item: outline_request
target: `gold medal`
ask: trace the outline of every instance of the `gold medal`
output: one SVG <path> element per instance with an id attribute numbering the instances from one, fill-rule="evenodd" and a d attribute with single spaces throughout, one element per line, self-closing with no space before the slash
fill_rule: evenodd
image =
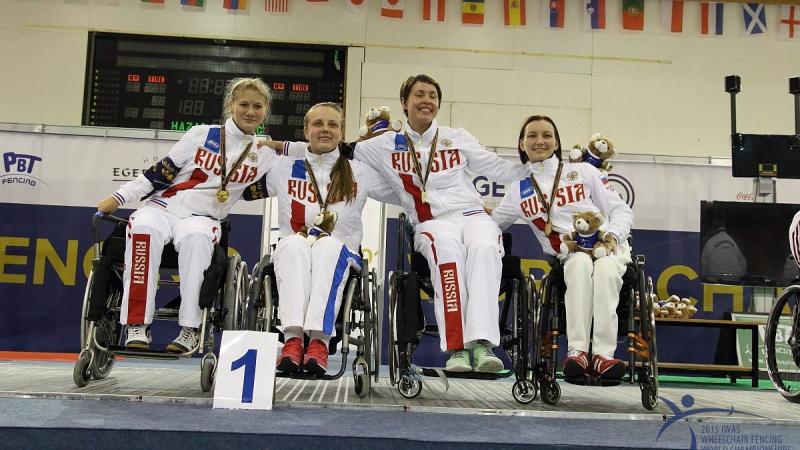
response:
<path id="1" fill-rule="evenodd" d="M 219 189 L 216 193 L 217 202 L 224 203 L 228 200 L 229 196 L 229 194 L 227 190 L 223 189 Z"/>
<path id="2" fill-rule="evenodd" d="M 421 200 L 423 203 L 427 203 L 427 195 L 425 190 L 423 189 L 421 192 Z"/>
<path id="3" fill-rule="evenodd" d="M 550 235 L 552 232 L 552 227 L 549 221 L 548 221 L 545 226 L 544 231 L 546 235 Z"/>

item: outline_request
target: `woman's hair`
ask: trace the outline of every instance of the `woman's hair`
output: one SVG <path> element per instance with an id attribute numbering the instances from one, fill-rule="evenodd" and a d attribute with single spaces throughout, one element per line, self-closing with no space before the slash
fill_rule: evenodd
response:
<path id="1" fill-rule="evenodd" d="M 355 196 L 355 183 L 352 170 L 348 160 L 341 153 L 333 167 L 331 173 L 330 193 L 328 198 L 330 203 L 337 203 L 342 201 L 351 202 Z M 344 126 L 343 109 L 338 104 L 331 102 L 322 102 L 314 105 L 307 111 L 304 117 L 304 129 L 308 127 L 310 113 L 318 108 L 327 107 L 337 111 L 340 121 L 340 128 L 343 134 Z"/>
<path id="2" fill-rule="evenodd" d="M 400 97 L 401 103 L 409 97 L 412 88 L 415 83 L 420 82 L 432 85 L 434 86 L 437 92 L 438 100 L 438 106 L 441 106 L 442 96 L 441 87 L 431 76 L 420 74 L 408 78 L 401 86 L 400 91 Z M 408 115 L 405 107 L 404 109 L 404 114 Z"/>
<path id="3" fill-rule="evenodd" d="M 518 151 L 520 159 L 523 164 L 527 163 L 529 159 L 525 151 L 522 147 L 521 141 L 523 140 L 526 126 L 534 121 L 546 121 L 550 123 L 554 130 L 554 134 L 557 145 L 553 156 L 557 157 L 560 161 L 561 157 L 561 152 L 562 148 L 558 129 L 554 121 L 550 117 L 543 115 L 532 115 L 527 118 L 520 129 L 518 140 Z"/>
<path id="4" fill-rule="evenodd" d="M 234 78 L 227 83 L 223 99 L 223 121 L 231 117 L 232 113 L 234 99 L 237 94 L 247 89 L 253 89 L 265 98 L 267 111 L 269 111 L 271 103 L 271 91 L 264 81 L 258 78 Z M 267 119 L 267 115 L 265 115 L 265 122 Z"/>

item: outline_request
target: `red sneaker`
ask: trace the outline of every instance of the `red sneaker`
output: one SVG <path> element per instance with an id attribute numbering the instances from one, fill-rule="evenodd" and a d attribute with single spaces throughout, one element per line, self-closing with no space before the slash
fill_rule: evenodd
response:
<path id="1" fill-rule="evenodd" d="M 304 361 L 304 369 L 308 372 L 318 375 L 324 375 L 327 370 L 327 361 L 329 352 L 328 347 L 322 340 L 314 339 L 309 344 Z"/>
<path id="2" fill-rule="evenodd" d="M 585 375 L 588 364 L 588 353 L 581 351 L 574 350 L 570 351 L 563 363 L 563 373 L 565 378 L 577 378 L 582 377 Z"/>
<path id="3" fill-rule="evenodd" d="M 612 380 L 621 380 L 625 374 L 625 366 L 623 361 L 615 358 L 611 358 L 601 355 L 594 355 L 592 361 L 592 370 L 595 376 L 598 376 L 603 379 Z"/>
<path id="4" fill-rule="evenodd" d="M 302 338 L 292 338 L 285 342 L 277 363 L 276 369 L 281 372 L 295 372 L 299 370 L 303 359 L 304 350 Z"/>

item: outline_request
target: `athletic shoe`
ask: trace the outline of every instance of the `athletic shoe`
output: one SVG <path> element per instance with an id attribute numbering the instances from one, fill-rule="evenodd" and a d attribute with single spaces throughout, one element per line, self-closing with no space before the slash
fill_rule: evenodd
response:
<path id="1" fill-rule="evenodd" d="M 277 363 L 276 369 L 281 372 L 297 372 L 301 367 L 304 351 L 302 338 L 297 337 L 289 339 L 285 342 Z"/>
<path id="2" fill-rule="evenodd" d="M 625 375 L 625 367 L 624 362 L 618 359 L 608 357 L 601 355 L 594 355 L 592 361 L 592 370 L 594 375 L 606 380 L 619 380 Z"/>
<path id="3" fill-rule="evenodd" d="M 127 335 L 125 343 L 126 348 L 147 350 L 152 340 L 150 329 L 150 325 L 138 324 L 133 325 L 129 324 L 127 327 Z"/>
<path id="4" fill-rule="evenodd" d="M 588 365 L 588 355 L 586 352 L 575 350 L 571 350 L 563 363 L 563 373 L 566 378 L 576 378 L 583 377 L 586 373 Z"/>
<path id="5" fill-rule="evenodd" d="M 326 374 L 327 369 L 327 361 L 329 353 L 328 346 L 323 341 L 316 339 L 312 339 L 307 349 L 304 360 L 304 367 L 305 371 L 321 376 Z"/>
<path id="6" fill-rule="evenodd" d="M 503 362 L 493 353 L 491 343 L 481 340 L 483 341 L 478 341 L 473 349 L 474 367 L 475 371 L 480 372 L 495 373 L 501 371 L 504 367 Z"/>
<path id="7" fill-rule="evenodd" d="M 470 364 L 470 360 L 469 351 L 462 349 L 460 350 L 454 351 L 450 357 L 447 361 L 445 366 L 445 370 L 452 372 L 468 372 L 472 371 L 472 365 Z"/>
<path id="8" fill-rule="evenodd" d="M 198 331 L 196 328 L 188 327 L 182 327 L 182 328 L 178 336 L 166 347 L 166 351 L 174 353 L 185 353 L 194 350 L 199 344 L 200 336 Z"/>

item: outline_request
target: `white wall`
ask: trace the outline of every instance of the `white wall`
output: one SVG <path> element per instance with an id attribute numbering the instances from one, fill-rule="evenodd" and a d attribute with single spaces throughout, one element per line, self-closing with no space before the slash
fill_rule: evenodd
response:
<path id="1" fill-rule="evenodd" d="M 564 146 L 586 141 L 591 133 L 598 130 L 614 138 L 622 153 L 712 156 L 729 156 L 729 99 L 723 88 L 724 75 L 741 74 L 743 91 L 738 98 L 740 132 L 793 133 L 793 102 L 788 90 L 787 78 L 800 75 L 800 42 L 777 38 L 778 6 L 767 5 L 768 34 L 756 37 L 744 37 L 741 9 L 735 4 L 726 4 L 724 37 L 700 37 L 698 2 L 686 2 L 684 33 L 671 35 L 662 28 L 658 1 L 647 0 L 645 32 L 621 31 L 621 0 L 607 0 L 607 30 L 593 33 L 584 30 L 579 0 L 568 0 L 565 30 L 555 31 L 544 29 L 542 0 L 528 0 L 527 28 L 504 28 L 500 0 L 488 0 L 484 27 L 466 26 L 460 24 L 460 1 L 448 0 L 445 24 L 422 23 L 419 0 L 406 0 L 406 17 L 400 21 L 379 17 L 379 1 L 372 0 L 366 15 L 349 15 L 343 0 L 332 0 L 326 5 L 310 5 L 302 0 L 291 0 L 289 15 L 271 15 L 263 12 L 264 0 L 249 0 L 247 12 L 224 11 L 221 0 L 207 0 L 204 8 L 182 7 L 177 0 L 167 0 L 165 5 L 144 4 L 137 0 L 0 0 L 0 122 L 80 125 L 88 30 L 281 42 L 323 43 L 363 47 L 363 67 L 348 70 L 348 137 L 353 138 L 361 113 L 357 108 L 385 104 L 401 115 L 397 99 L 400 82 L 413 73 L 428 73 L 440 81 L 444 90 L 440 123 L 464 127 L 489 146 L 514 147 L 519 126 L 525 116 L 535 113 L 550 114 L 559 124 Z"/>

